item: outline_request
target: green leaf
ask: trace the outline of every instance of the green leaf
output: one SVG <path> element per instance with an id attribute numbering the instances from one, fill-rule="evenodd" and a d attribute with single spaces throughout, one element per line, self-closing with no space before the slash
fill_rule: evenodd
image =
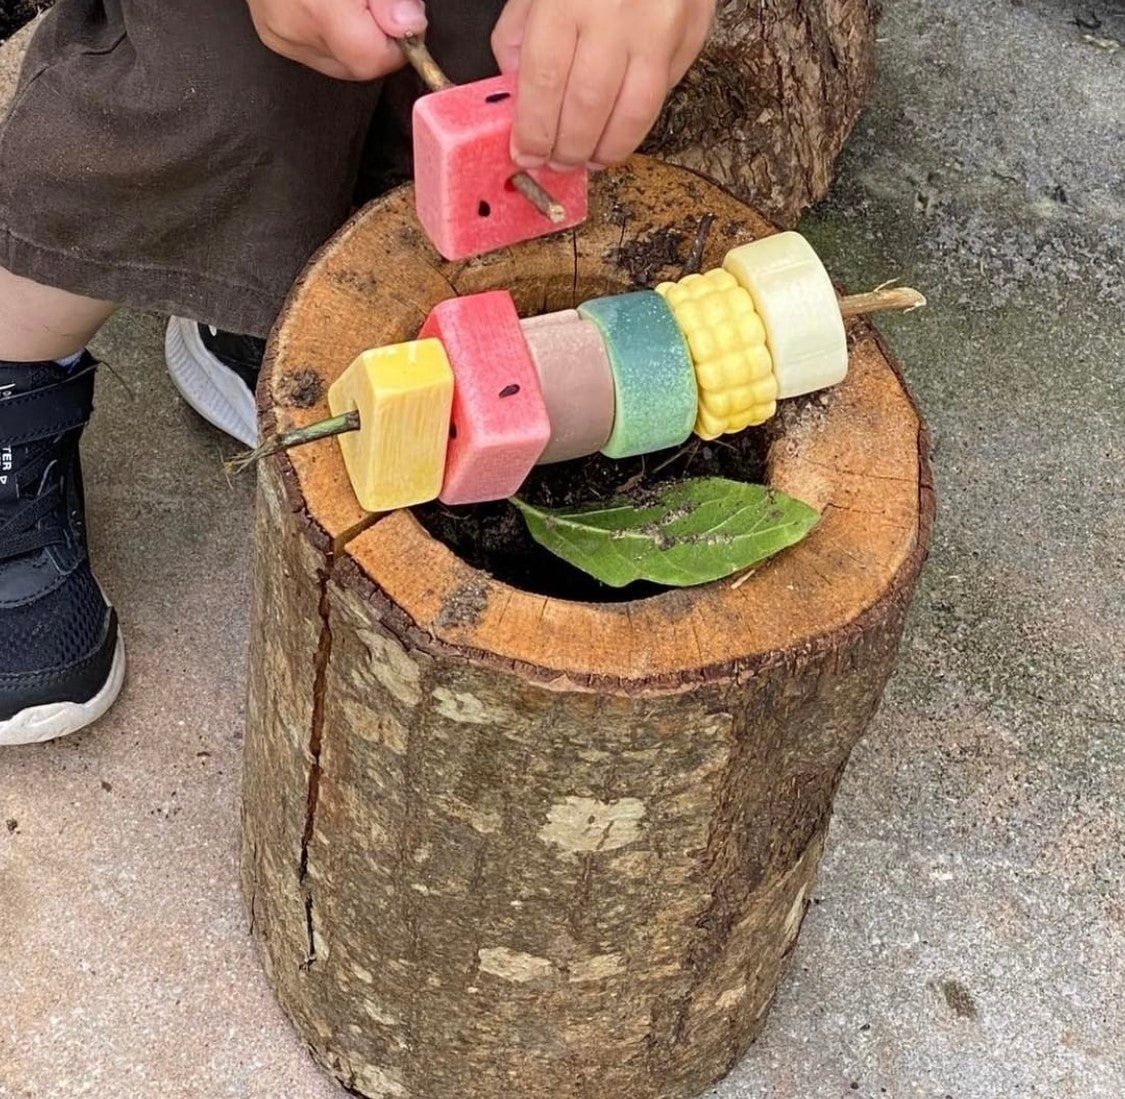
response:
<path id="1" fill-rule="evenodd" d="M 623 502 L 574 509 L 546 510 L 514 497 L 512 503 L 520 510 L 535 540 L 564 560 L 610 586 L 621 587 L 640 579 L 677 587 L 700 585 L 748 569 L 803 539 L 821 518 L 813 508 L 775 489 L 716 477 L 681 482 L 653 492 L 641 506 Z"/>

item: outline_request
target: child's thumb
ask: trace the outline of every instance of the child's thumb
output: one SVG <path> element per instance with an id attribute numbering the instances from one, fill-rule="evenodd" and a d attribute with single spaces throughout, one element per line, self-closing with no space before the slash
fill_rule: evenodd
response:
<path id="1" fill-rule="evenodd" d="M 531 7 L 531 0 L 509 0 L 494 29 L 491 42 L 494 54 L 502 73 L 509 74 L 516 72 L 519 66 L 520 48 L 522 44 Z"/>
<path id="2" fill-rule="evenodd" d="M 420 0 L 368 0 L 369 9 L 375 21 L 387 37 L 400 37 L 408 33 L 419 34 L 426 29 L 427 21 L 425 4 Z"/>

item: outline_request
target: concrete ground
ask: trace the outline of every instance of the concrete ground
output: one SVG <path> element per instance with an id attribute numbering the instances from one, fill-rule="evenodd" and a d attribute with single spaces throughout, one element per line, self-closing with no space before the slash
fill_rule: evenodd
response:
<path id="1" fill-rule="evenodd" d="M 1092 0 L 1076 6 L 1046 0 L 886 0 L 878 98 L 843 159 L 837 188 L 805 226 L 839 277 L 858 289 L 898 274 L 930 294 L 929 310 L 885 324 L 933 429 L 941 509 L 933 555 L 914 609 L 897 676 L 843 783 L 826 861 L 794 963 L 762 1039 L 713 1099 L 1107 1097 L 1125 1096 L 1125 497 L 1125 190 L 1125 17 Z M 0 1096 L 25 1099 L 155 1096 L 189 1099 L 333 1099 L 342 1094 L 312 1066 L 274 1003 L 251 947 L 236 883 L 239 766 L 247 625 L 250 483 L 227 483 L 218 458 L 232 447 L 191 416 L 162 375 L 159 320 L 128 314 L 117 319 L 95 348 L 108 363 L 87 451 L 95 558 L 125 622 L 133 670 L 121 704 L 97 730 L 50 747 L 4 751 L 0 770 Z"/>

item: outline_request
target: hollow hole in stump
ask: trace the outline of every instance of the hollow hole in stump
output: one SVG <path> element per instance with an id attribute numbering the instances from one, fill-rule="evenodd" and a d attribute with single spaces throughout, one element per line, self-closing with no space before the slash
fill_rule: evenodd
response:
<path id="1" fill-rule="evenodd" d="M 556 508 L 600 504 L 624 496 L 642 507 L 651 490 L 695 477 L 720 477 L 762 484 L 766 478 L 766 458 L 771 441 L 777 436 L 771 423 L 708 443 L 693 436 L 684 447 L 627 460 L 614 460 L 600 456 L 537 467 L 521 490 L 520 496 L 536 506 Z M 451 507 L 435 502 L 413 509 L 422 527 L 471 565 L 516 588 L 551 597 L 584 602 L 621 602 L 649 598 L 668 590 L 661 585 L 639 582 L 620 589 L 610 588 L 553 555 L 535 542 L 519 512 L 507 501 L 463 507 Z"/>

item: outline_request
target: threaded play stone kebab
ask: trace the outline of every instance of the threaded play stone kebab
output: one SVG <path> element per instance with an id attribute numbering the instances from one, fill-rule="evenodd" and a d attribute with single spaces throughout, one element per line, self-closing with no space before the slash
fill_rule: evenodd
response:
<path id="1" fill-rule="evenodd" d="M 923 295 L 908 288 L 887 288 L 840 299 L 813 248 L 799 233 L 785 232 L 734 248 L 719 269 L 659 285 L 656 289 L 593 299 L 572 310 L 521 320 L 509 292 L 493 291 L 445 300 L 435 306 L 415 341 L 364 351 L 328 390 L 333 419 L 270 440 L 230 465 L 235 471 L 278 451 L 336 434 L 357 500 L 370 513 L 414 506 L 438 498 L 450 505 L 481 503 L 513 496 L 536 465 L 602 453 L 617 459 L 679 446 L 693 433 L 708 440 L 764 423 L 775 414 L 778 401 L 834 386 L 844 379 L 849 363 L 843 319 L 864 312 L 909 311 L 926 304 Z"/>

